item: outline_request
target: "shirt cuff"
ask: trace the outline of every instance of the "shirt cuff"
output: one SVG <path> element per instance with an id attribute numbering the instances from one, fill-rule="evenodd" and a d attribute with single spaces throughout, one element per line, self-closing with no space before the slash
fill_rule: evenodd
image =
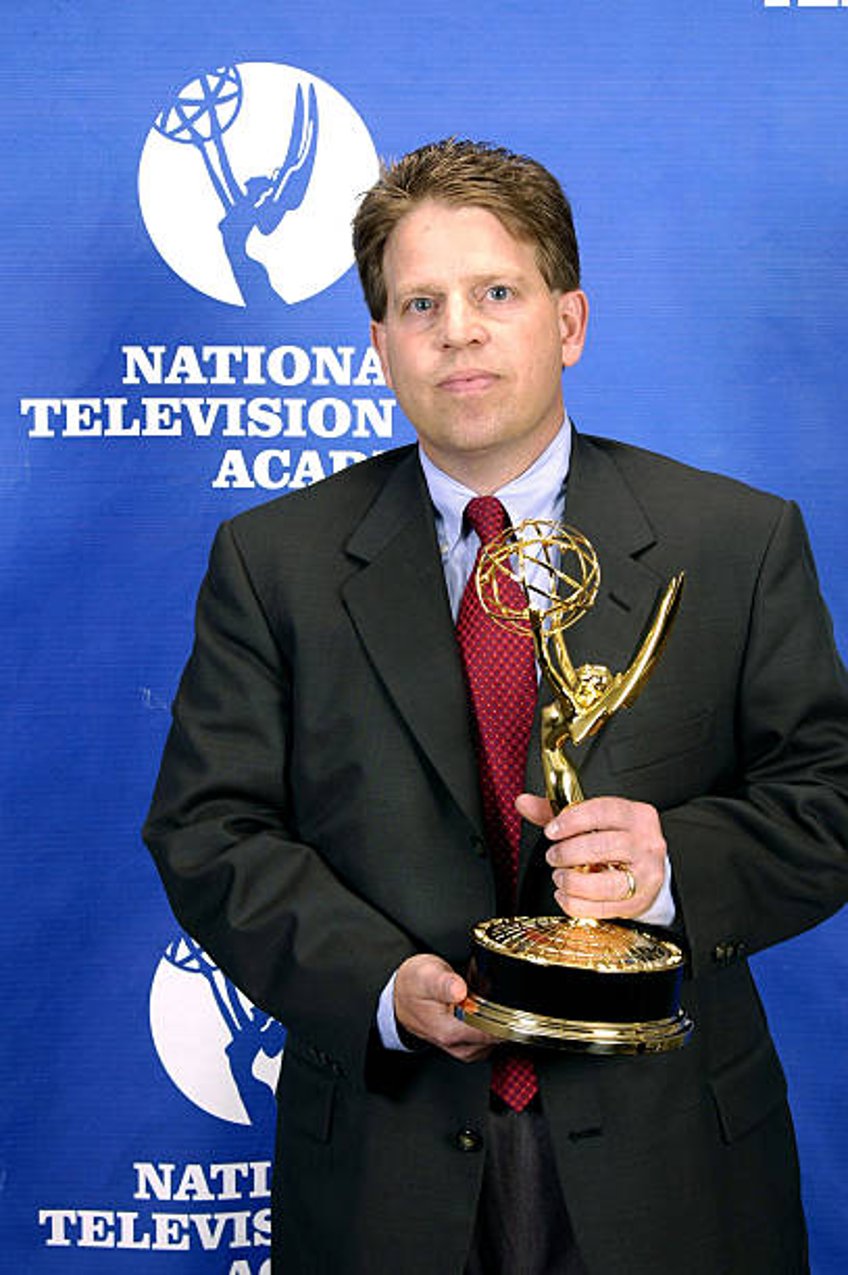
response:
<path id="1" fill-rule="evenodd" d="M 672 875 L 670 858 L 666 857 L 664 879 L 659 892 L 651 906 L 634 919 L 648 924 L 666 927 L 672 926 L 676 913 L 676 909 L 672 889 Z"/>
<path id="2" fill-rule="evenodd" d="M 414 1052 L 403 1041 L 399 1033 L 399 1029 L 394 1010 L 394 990 L 397 972 L 395 971 L 385 986 L 379 998 L 376 1021 L 378 1033 L 383 1047 L 390 1050 L 405 1052 Z"/>

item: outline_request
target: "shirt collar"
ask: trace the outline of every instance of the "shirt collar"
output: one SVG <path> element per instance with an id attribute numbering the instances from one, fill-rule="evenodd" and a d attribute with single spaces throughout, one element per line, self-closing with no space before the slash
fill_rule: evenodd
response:
<path id="1" fill-rule="evenodd" d="M 562 426 L 548 446 L 529 468 L 494 493 L 504 504 L 512 524 L 531 518 L 547 518 L 557 522 L 562 516 L 565 484 L 570 463 L 572 428 L 567 415 Z M 449 555 L 463 535 L 463 513 L 468 502 L 477 494 L 435 465 L 419 445 L 419 457 L 436 514 L 438 538 L 443 555 Z"/>

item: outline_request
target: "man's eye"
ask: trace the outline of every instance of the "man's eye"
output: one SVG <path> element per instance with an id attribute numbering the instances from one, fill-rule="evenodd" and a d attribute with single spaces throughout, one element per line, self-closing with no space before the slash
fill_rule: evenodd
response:
<path id="1" fill-rule="evenodd" d="M 493 285 L 488 288 L 487 293 L 488 297 L 495 301 L 500 301 L 507 300 L 511 295 L 511 289 L 506 285 Z"/>
<path id="2" fill-rule="evenodd" d="M 423 297 L 417 297 L 410 300 L 407 306 L 408 310 L 414 313 L 421 314 L 427 313 L 432 309 L 433 303 L 431 299 Z"/>

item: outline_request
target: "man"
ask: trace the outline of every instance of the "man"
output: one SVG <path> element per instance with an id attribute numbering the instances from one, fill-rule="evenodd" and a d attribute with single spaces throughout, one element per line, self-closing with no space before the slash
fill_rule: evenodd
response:
<path id="1" fill-rule="evenodd" d="M 419 448 L 403 448 L 235 519 L 219 531 L 198 607 L 196 645 L 182 682 L 146 834 L 177 915 L 239 987 L 290 1030 L 279 1090 L 274 1267 L 283 1272 L 528 1275 L 586 1271 L 591 1275 L 794 1275 L 807 1269 L 794 1146 L 783 1077 L 744 957 L 822 920 L 844 901 L 848 884 L 848 694 L 795 506 L 624 445 L 578 435 L 565 416 L 560 373 L 580 359 L 588 320 L 569 205 L 555 180 L 536 162 L 484 145 L 450 140 L 421 148 L 385 172 L 356 215 L 354 246 L 384 373 L 418 434 Z M 533 743 L 511 831 L 512 795 L 494 817 L 472 663 L 462 639 L 465 586 L 480 542 L 468 503 L 495 494 L 510 519 L 565 516 L 593 541 L 603 568 L 602 595 L 568 644 L 573 657 L 626 666 L 666 579 L 685 567 L 687 593 L 671 640 L 647 692 L 586 748 L 580 773 L 591 798 L 551 819 Z M 683 1000 L 697 1027 L 685 1049 L 653 1057 L 596 1057 L 542 1050 L 521 1058 L 454 1014 L 464 997 L 469 928 L 508 898 L 518 913 L 634 917 L 673 925 L 690 952 Z M 522 1102 L 503 1099 L 500 1080 L 516 1060 L 530 1078 Z M 510 842 L 514 885 L 493 860 Z"/>

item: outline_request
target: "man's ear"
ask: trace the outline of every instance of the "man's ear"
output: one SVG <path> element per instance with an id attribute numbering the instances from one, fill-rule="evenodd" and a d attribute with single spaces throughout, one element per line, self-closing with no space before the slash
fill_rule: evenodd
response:
<path id="1" fill-rule="evenodd" d="M 558 303 L 562 349 L 562 367 L 570 367 L 576 364 L 581 357 L 585 343 L 589 314 L 588 299 L 582 290 L 573 290 L 559 294 Z"/>
<path id="2" fill-rule="evenodd" d="M 385 324 L 372 320 L 370 324 L 370 333 L 371 343 L 377 352 L 383 374 L 388 388 L 393 389 L 388 356 Z"/>

